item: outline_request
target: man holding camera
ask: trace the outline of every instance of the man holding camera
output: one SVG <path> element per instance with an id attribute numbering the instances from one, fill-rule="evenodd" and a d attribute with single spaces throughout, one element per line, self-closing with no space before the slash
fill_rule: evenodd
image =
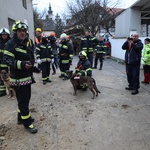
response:
<path id="1" fill-rule="evenodd" d="M 129 84 L 128 87 L 124 88 L 127 90 L 133 90 L 131 94 L 134 95 L 139 93 L 138 88 L 139 90 L 140 85 L 139 80 L 140 70 L 141 54 L 143 48 L 143 44 L 140 39 L 138 39 L 139 37 L 137 33 L 134 33 L 132 36 L 132 38 L 128 37 L 124 44 L 122 45 L 122 49 L 125 50 L 126 50 L 125 57 L 126 68 L 127 80 Z"/>

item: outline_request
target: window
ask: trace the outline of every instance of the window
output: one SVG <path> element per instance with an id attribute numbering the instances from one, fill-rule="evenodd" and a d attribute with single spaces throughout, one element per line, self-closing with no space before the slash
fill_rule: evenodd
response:
<path id="1" fill-rule="evenodd" d="M 27 9 L 27 4 L 26 0 L 22 0 L 22 4 L 25 9 Z"/>
<path id="2" fill-rule="evenodd" d="M 11 33 L 12 27 L 12 26 L 15 22 L 15 20 L 8 18 L 8 22 L 10 34 L 11 37 L 13 33 L 12 31 Z"/>

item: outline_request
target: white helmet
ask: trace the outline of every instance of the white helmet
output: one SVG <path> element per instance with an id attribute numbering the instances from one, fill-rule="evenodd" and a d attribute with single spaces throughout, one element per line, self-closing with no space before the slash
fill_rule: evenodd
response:
<path id="1" fill-rule="evenodd" d="M 8 29 L 4 27 L 0 29 L 0 34 L 8 34 L 9 36 L 10 33 Z"/>
<path id="2" fill-rule="evenodd" d="M 60 39 L 67 39 L 67 35 L 64 33 L 60 35 Z"/>

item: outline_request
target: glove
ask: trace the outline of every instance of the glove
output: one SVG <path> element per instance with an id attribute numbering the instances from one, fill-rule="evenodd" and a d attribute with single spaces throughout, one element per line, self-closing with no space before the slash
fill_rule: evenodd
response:
<path id="1" fill-rule="evenodd" d="M 53 59 L 52 57 L 51 62 L 54 63 L 54 58 Z"/>
<path id="2" fill-rule="evenodd" d="M 79 76 L 83 75 L 79 72 L 75 75 Z"/>
<path id="3" fill-rule="evenodd" d="M 38 64 L 41 64 L 42 62 L 40 58 L 38 58 L 37 61 Z"/>

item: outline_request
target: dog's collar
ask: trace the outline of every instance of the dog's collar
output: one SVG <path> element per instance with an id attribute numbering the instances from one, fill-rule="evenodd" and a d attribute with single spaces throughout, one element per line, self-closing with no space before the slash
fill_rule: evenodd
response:
<path id="1" fill-rule="evenodd" d="M 3 81 L 9 81 L 9 78 L 5 78 L 7 79 L 3 79 Z"/>

